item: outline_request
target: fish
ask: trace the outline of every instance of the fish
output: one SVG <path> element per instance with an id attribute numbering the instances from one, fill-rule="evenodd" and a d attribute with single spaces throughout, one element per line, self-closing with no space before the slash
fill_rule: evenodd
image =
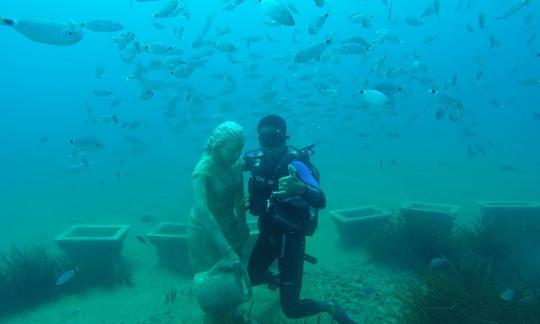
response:
<path id="1" fill-rule="evenodd" d="M 435 14 L 435 7 L 434 9 L 433 4 L 430 4 L 429 6 L 425 8 L 425 9 L 420 17 L 421 18 L 427 17 L 431 16 Z"/>
<path id="2" fill-rule="evenodd" d="M 308 33 L 311 35 L 316 35 L 322 28 L 324 24 L 329 16 L 329 12 L 328 12 L 323 15 L 319 17 L 314 18 L 311 22 L 308 27 Z"/>
<path id="3" fill-rule="evenodd" d="M 259 0 L 260 5 L 264 13 L 269 17 L 276 23 L 279 25 L 290 26 L 295 26 L 295 20 L 290 11 L 281 1 L 277 0 Z"/>
<path id="4" fill-rule="evenodd" d="M 323 0 L 314 0 L 315 5 L 320 8 L 321 8 L 325 5 L 325 1 Z"/>
<path id="5" fill-rule="evenodd" d="M 152 24 L 154 28 L 158 29 L 159 30 L 164 30 L 167 26 L 157 21 L 154 21 Z"/>
<path id="6" fill-rule="evenodd" d="M 114 41 L 117 45 L 118 50 L 119 49 L 123 49 L 130 43 L 135 39 L 135 35 L 133 32 L 127 31 L 123 31 L 123 32 L 114 38 L 113 39 L 113 43 Z"/>
<path id="7" fill-rule="evenodd" d="M 533 118 L 537 119 L 535 120 L 540 120 L 540 112 L 534 112 L 533 114 Z"/>
<path id="8" fill-rule="evenodd" d="M 81 26 L 94 32 L 115 32 L 123 30 L 123 25 L 114 21 L 105 19 L 100 19 L 96 20 L 91 20 L 81 23 Z"/>
<path id="9" fill-rule="evenodd" d="M 500 168 L 503 171 L 508 172 L 520 170 L 518 168 L 512 165 L 501 165 Z"/>
<path id="10" fill-rule="evenodd" d="M 435 40 L 438 36 L 437 34 L 429 34 L 424 37 L 424 44 L 428 44 Z"/>
<path id="11" fill-rule="evenodd" d="M 137 235 L 136 237 L 138 241 L 145 245 L 145 246 L 149 246 L 149 243 L 146 238 L 141 235 Z"/>
<path id="12" fill-rule="evenodd" d="M 530 23 L 536 15 L 536 11 L 533 11 L 531 12 L 526 15 L 525 16 L 523 20 L 526 25 L 530 24 Z"/>
<path id="13" fill-rule="evenodd" d="M 120 98 L 115 98 L 111 103 L 109 106 L 109 108 L 114 108 L 120 106 L 122 102 L 122 99 Z"/>
<path id="14" fill-rule="evenodd" d="M 165 4 L 164 5 L 159 11 L 154 14 L 155 19 L 156 18 L 162 18 L 174 16 L 177 8 L 178 8 L 178 0 L 171 0 Z"/>
<path id="15" fill-rule="evenodd" d="M 438 15 L 440 11 L 440 0 L 434 0 L 432 4 L 435 14 Z"/>
<path id="16" fill-rule="evenodd" d="M 219 52 L 228 53 L 236 52 L 239 49 L 231 42 L 217 42 L 215 46 L 216 48 Z"/>
<path id="17" fill-rule="evenodd" d="M 56 280 L 55 285 L 58 286 L 64 285 L 64 284 L 68 282 L 74 277 L 75 273 L 75 269 L 71 270 L 69 270 L 61 274 Z"/>
<path id="18" fill-rule="evenodd" d="M 402 91 L 403 89 L 400 85 L 389 81 L 382 81 L 384 82 L 380 82 L 373 88 L 383 93 L 388 96 L 392 96 Z"/>
<path id="19" fill-rule="evenodd" d="M 246 46 L 249 50 L 251 45 L 253 43 L 254 43 L 262 41 L 264 38 L 261 36 L 249 36 L 247 37 L 242 37 L 242 41 L 243 39 L 246 43 Z"/>
<path id="20" fill-rule="evenodd" d="M 94 152 L 103 150 L 105 146 L 104 145 L 100 140 L 94 137 L 90 136 L 86 137 L 81 137 L 70 139 L 69 142 L 71 144 L 78 149 L 85 152 Z"/>
<path id="21" fill-rule="evenodd" d="M 448 261 L 446 258 L 442 257 L 443 258 L 433 258 L 430 262 L 429 266 L 432 268 L 440 268 L 446 265 Z"/>
<path id="22" fill-rule="evenodd" d="M 204 44 L 204 40 L 214 21 L 214 19 L 217 13 L 217 11 L 213 11 L 207 16 L 205 20 L 205 24 L 202 31 L 201 32 L 192 43 L 192 47 L 195 48 L 201 48 Z"/>
<path id="23" fill-rule="evenodd" d="M 540 79 L 532 77 L 528 78 L 525 78 L 518 81 L 517 84 L 523 86 L 536 86 L 540 85 Z"/>
<path id="24" fill-rule="evenodd" d="M 377 90 L 371 89 L 367 89 L 363 90 L 360 90 L 359 93 L 362 97 L 362 102 L 365 106 L 370 107 L 376 108 L 387 107 L 387 109 L 390 105 L 390 101 L 388 97 L 383 93 Z"/>
<path id="25" fill-rule="evenodd" d="M 478 24 L 480 28 L 485 29 L 486 25 L 486 21 L 485 14 L 483 13 L 479 13 L 478 18 Z"/>
<path id="26" fill-rule="evenodd" d="M 370 48 L 363 46 L 365 45 L 354 43 L 349 43 L 341 46 L 340 51 L 340 53 L 345 54 L 351 54 L 353 55 L 358 54 L 362 54 L 366 53 L 369 49 Z"/>
<path id="27" fill-rule="evenodd" d="M 164 54 L 168 52 L 173 50 L 173 47 L 169 45 L 159 42 L 147 42 L 149 43 L 145 43 L 142 47 L 142 49 L 149 53 L 154 54 Z"/>
<path id="28" fill-rule="evenodd" d="M 521 10 L 525 5 L 529 5 L 531 0 L 520 0 L 508 9 L 502 14 L 495 19 L 499 20 L 503 20 L 508 18 L 512 16 Z"/>
<path id="29" fill-rule="evenodd" d="M 343 39 L 342 42 L 343 44 L 350 43 L 355 43 L 360 44 L 364 46 L 368 49 L 369 49 L 373 46 L 368 41 L 363 38 L 359 36 L 355 36 L 357 37 L 351 37 Z"/>
<path id="30" fill-rule="evenodd" d="M 94 117 L 92 120 L 92 125 L 101 125 L 114 124 L 118 124 L 118 119 L 115 114 L 111 116 L 106 116 Z"/>
<path id="31" fill-rule="evenodd" d="M 33 18 L 16 20 L 5 18 L 0 18 L 0 26 L 7 26 L 12 28 L 20 34 L 29 39 L 35 42 L 52 45 L 61 46 L 72 45 L 77 43 L 83 39 L 83 34 L 80 28 L 80 25 L 72 21 L 68 22 L 44 18 Z"/>
<path id="32" fill-rule="evenodd" d="M 320 58 L 322 54 L 328 47 L 332 42 L 331 38 L 326 40 L 310 44 L 301 49 L 295 54 L 294 59 L 294 63 L 306 63 L 312 60 L 320 61 Z"/>
<path id="33" fill-rule="evenodd" d="M 290 10 L 293 14 L 298 15 L 299 13 L 298 9 L 291 3 L 288 3 L 287 5 Z"/>
<path id="34" fill-rule="evenodd" d="M 423 25 L 423 23 L 422 19 L 419 18 L 414 16 L 408 16 L 404 18 L 405 23 L 411 26 L 416 27 Z"/>
<path id="35" fill-rule="evenodd" d="M 114 94 L 114 92 L 109 90 L 101 89 L 97 90 L 94 90 L 93 93 L 95 96 L 100 97 L 108 97 Z"/>
<path id="36" fill-rule="evenodd" d="M 88 160 L 87 159 L 83 157 L 79 163 L 75 163 L 67 166 L 61 169 L 63 173 L 75 175 L 76 174 L 81 174 L 88 170 L 90 164 Z"/>
<path id="37" fill-rule="evenodd" d="M 492 48 L 496 47 L 500 45 L 500 40 L 492 33 L 489 34 L 490 47 Z"/>
<path id="38" fill-rule="evenodd" d="M 49 142 L 49 138 L 46 136 L 42 136 L 39 141 L 39 146 L 43 146 Z"/>
<path id="39" fill-rule="evenodd" d="M 145 101 L 150 99 L 154 96 L 154 92 L 151 89 L 147 88 L 141 88 L 140 92 L 139 93 L 139 99 Z"/>
<path id="40" fill-rule="evenodd" d="M 515 292 L 513 289 L 509 288 L 508 288 L 500 294 L 499 297 L 504 300 L 509 302 L 514 300 L 515 298 Z"/>
<path id="41" fill-rule="evenodd" d="M 169 73 L 177 78 L 181 79 L 190 77 L 194 70 L 193 67 L 187 64 L 180 64 L 180 65 L 176 67 L 172 70 Z"/>
<path id="42" fill-rule="evenodd" d="M 372 25 L 373 17 L 362 14 L 351 14 L 353 15 L 349 15 L 349 17 L 352 23 L 359 24 L 364 28 L 370 28 Z"/>

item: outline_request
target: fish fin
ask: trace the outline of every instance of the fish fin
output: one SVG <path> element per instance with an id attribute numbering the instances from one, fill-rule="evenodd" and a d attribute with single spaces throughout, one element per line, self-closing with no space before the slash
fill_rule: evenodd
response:
<path id="1" fill-rule="evenodd" d="M 14 20 L 5 18 L 0 18 L 0 25 L 5 25 L 10 26 L 14 25 Z"/>

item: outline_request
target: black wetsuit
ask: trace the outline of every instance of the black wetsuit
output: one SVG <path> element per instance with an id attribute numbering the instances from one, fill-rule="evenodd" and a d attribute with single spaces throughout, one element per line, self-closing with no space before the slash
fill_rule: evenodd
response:
<path id="1" fill-rule="evenodd" d="M 311 174 L 298 177 L 308 185 L 305 194 L 290 201 L 284 202 L 271 198 L 271 193 L 278 190 L 278 180 L 282 177 L 289 175 L 288 165 L 292 163 L 301 167 L 307 165 L 298 157 L 298 152 L 289 147 L 285 155 L 277 161 L 267 161 L 261 151 L 248 152 L 244 158 L 246 165 L 246 170 L 251 172 L 249 183 L 250 212 L 258 217 L 259 236 L 250 255 L 248 266 L 248 272 L 253 285 L 271 283 L 275 278 L 279 278 L 278 283 L 282 310 L 288 318 L 301 318 L 317 314 L 326 311 L 325 303 L 310 299 L 300 299 L 300 293 L 302 285 L 306 235 L 312 235 L 316 225 L 317 209 L 324 208 L 326 204 L 326 198 Z M 268 270 L 271 265 L 278 258 L 279 275 L 275 276 Z"/>

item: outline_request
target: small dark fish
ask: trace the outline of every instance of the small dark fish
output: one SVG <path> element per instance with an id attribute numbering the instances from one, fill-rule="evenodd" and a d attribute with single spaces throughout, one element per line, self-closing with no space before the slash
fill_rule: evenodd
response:
<path id="1" fill-rule="evenodd" d="M 396 167 L 399 165 L 398 161 L 396 160 L 390 160 L 391 165 L 392 165 Z"/>
<path id="2" fill-rule="evenodd" d="M 146 238 L 145 238 L 141 235 L 137 235 L 136 237 L 138 241 L 145 245 L 145 246 L 149 246 L 149 243 Z"/>
<path id="3" fill-rule="evenodd" d="M 75 274 L 75 270 L 70 270 L 61 274 L 57 279 L 55 283 L 56 286 L 58 286 L 62 285 L 66 283 L 73 278 L 74 274 Z"/>
<path id="4" fill-rule="evenodd" d="M 43 146 L 48 143 L 49 140 L 47 136 L 42 136 L 39 141 L 39 146 Z"/>
<path id="5" fill-rule="evenodd" d="M 513 289 L 509 288 L 506 289 L 506 290 L 499 295 L 501 299 L 506 300 L 504 301 L 509 301 L 509 302 L 514 300 L 515 298 L 515 292 Z"/>
<path id="6" fill-rule="evenodd" d="M 502 171 L 510 172 L 513 171 L 517 171 L 518 169 L 518 168 L 512 165 L 504 165 L 500 166 L 500 168 Z"/>
<path id="7" fill-rule="evenodd" d="M 441 268 L 446 265 L 448 261 L 443 257 L 444 258 L 433 258 L 430 262 L 430 267 L 433 268 Z"/>

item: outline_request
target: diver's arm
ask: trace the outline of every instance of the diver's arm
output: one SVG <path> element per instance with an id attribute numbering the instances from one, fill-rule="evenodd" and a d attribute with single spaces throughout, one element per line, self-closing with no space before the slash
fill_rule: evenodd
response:
<path id="1" fill-rule="evenodd" d="M 306 184 L 306 188 L 305 192 L 301 195 L 301 198 L 314 208 L 321 209 L 326 207 L 326 198 L 324 193 L 320 188 L 316 188 L 308 184 Z"/>
<path id="2" fill-rule="evenodd" d="M 315 178 L 309 168 L 301 161 L 296 160 L 291 163 L 291 165 L 296 172 L 296 176 L 305 184 L 305 191 L 299 196 L 311 206 L 318 209 L 323 209 L 326 205 L 326 200 L 325 195 L 320 187 L 319 182 Z"/>
<path id="3" fill-rule="evenodd" d="M 204 176 L 200 175 L 193 175 L 194 200 L 195 199 L 193 210 L 201 224 L 202 228 L 214 243 L 223 257 L 230 256 L 234 251 L 225 238 L 216 220 L 208 207 L 207 202 L 206 180 Z"/>

